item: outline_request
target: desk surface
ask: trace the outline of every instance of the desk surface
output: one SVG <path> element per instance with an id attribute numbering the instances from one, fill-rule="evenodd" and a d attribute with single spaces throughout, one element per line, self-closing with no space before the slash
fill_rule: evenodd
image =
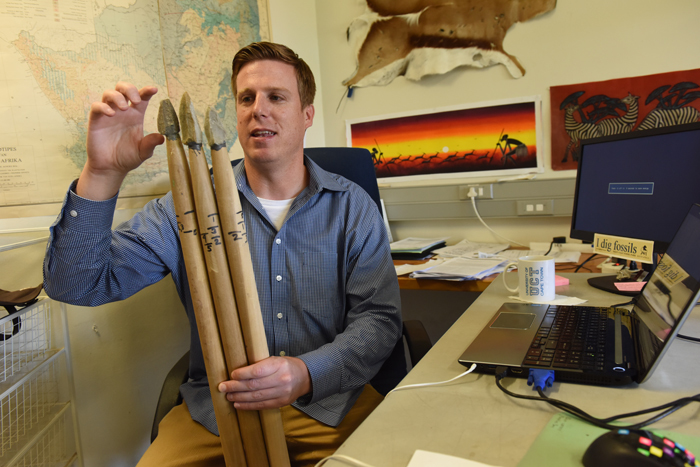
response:
<path id="1" fill-rule="evenodd" d="M 483 292 L 498 275 L 497 273 L 480 280 L 454 281 L 431 279 L 418 279 L 410 278 L 408 274 L 398 276 L 398 282 L 401 289 L 408 290 L 427 290 L 450 291 L 475 292 Z M 578 265 L 574 263 L 557 263 L 556 268 L 557 274 L 569 272 L 573 272 Z M 426 262 L 428 260 L 394 260 L 394 264 L 418 264 Z M 593 269 L 597 264 L 605 260 L 606 256 L 601 256 L 586 264 Z M 592 255 L 584 252 L 581 257 L 581 261 L 583 261 Z"/>
<path id="2" fill-rule="evenodd" d="M 497 388 L 491 375 L 470 374 L 448 385 L 399 391 L 388 396 L 337 452 L 378 467 L 405 467 L 416 449 L 446 454 L 504 467 L 517 465 L 553 415 L 560 412 L 545 403 L 511 398 Z M 547 392 L 549 396 L 571 403 L 600 418 L 647 408 L 700 392 L 700 359 L 696 358 L 700 348 L 699 344 L 677 339 L 670 348 L 660 365 L 647 383 L 620 388 L 610 388 L 557 383 Z M 456 360 L 508 296 L 501 281 L 494 281 L 434 346 L 400 385 L 449 380 L 466 370 Z M 626 301 L 625 297 L 590 288 L 585 281 L 591 274 L 563 274 L 571 280 L 570 286 L 557 287 L 557 294 L 586 298 L 589 305 L 606 306 Z M 689 406 L 654 424 L 653 428 L 700 436 L 700 419 L 697 407 Z M 700 306 L 696 308 L 680 331 L 688 335 L 700 335 Z M 506 378 L 503 385 L 517 393 L 532 395 L 533 391 L 523 379 Z M 331 460 L 327 466 L 345 465 Z"/>

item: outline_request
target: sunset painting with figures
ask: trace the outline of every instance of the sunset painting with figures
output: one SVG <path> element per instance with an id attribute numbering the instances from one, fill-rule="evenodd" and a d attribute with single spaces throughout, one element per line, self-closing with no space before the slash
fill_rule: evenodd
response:
<path id="1" fill-rule="evenodd" d="M 489 171 L 506 172 L 534 171 L 538 168 L 537 145 L 537 101 L 529 101 L 464 109 L 444 110 L 422 114 L 381 117 L 368 121 L 348 121 L 348 145 L 368 149 L 372 155 L 378 178 L 412 177 L 421 176 L 452 175 L 457 176 Z"/>

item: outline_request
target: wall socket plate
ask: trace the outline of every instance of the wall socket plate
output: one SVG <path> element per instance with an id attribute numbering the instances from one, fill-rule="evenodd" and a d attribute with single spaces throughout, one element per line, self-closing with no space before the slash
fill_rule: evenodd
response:
<path id="1" fill-rule="evenodd" d="M 554 204 L 554 200 L 550 199 L 544 200 L 541 199 L 537 200 L 517 200 L 517 216 L 549 216 L 553 215 Z"/>
<path id="2" fill-rule="evenodd" d="M 466 200 L 470 199 L 468 194 L 473 187 L 477 194 L 476 199 L 494 199 L 493 190 L 493 184 L 471 184 L 467 185 L 459 186 L 459 200 Z"/>

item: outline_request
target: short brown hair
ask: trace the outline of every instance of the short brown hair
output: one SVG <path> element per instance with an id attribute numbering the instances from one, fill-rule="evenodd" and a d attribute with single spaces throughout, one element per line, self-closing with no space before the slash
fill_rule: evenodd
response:
<path id="1" fill-rule="evenodd" d="M 237 89 L 236 80 L 240 71 L 246 64 L 260 60 L 276 60 L 294 66 L 302 109 L 312 104 L 314 100 L 316 88 L 314 77 L 312 72 L 307 64 L 294 51 L 283 45 L 270 42 L 255 42 L 239 50 L 234 57 L 232 65 L 232 86 L 234 97 L 237 95 Z"/>

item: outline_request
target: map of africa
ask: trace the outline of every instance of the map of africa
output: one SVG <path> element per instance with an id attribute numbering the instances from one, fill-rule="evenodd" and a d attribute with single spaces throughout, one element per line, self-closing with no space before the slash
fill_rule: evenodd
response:
<path id="1" fill-rule="evenodd" d="M 0 19 L 4 27 L 0 30 L 0 206 L 25 205 L 60 202 L 72 181 L 79 175 L 86 158 L 85 144 L 88 115 L 91 103 L 100 100 L 103 91 L 113 88 L 118 81 L 132 82 L 138 86 L 155 85 L 160 91 L 151 101 L 146 115 L 145 132 L 157 132 L 156 122 L 160 99 L 169 98 L 177 110 L 183 92 L 189 92 L 202 124 L 207 107 L 215 109 L 228 130 L 228 148 L 235 142 L 235 110 L 230 87 L 230 65 L 235 51 L 251 42 L 269 39 L 267 0 L 4 0 L 0 5 Z M 143 196 L 165 193 L 170 189 L 165 148 L 161 145 L 150 160 L 129 175 L 122 186 L 120 197 Z"/>

